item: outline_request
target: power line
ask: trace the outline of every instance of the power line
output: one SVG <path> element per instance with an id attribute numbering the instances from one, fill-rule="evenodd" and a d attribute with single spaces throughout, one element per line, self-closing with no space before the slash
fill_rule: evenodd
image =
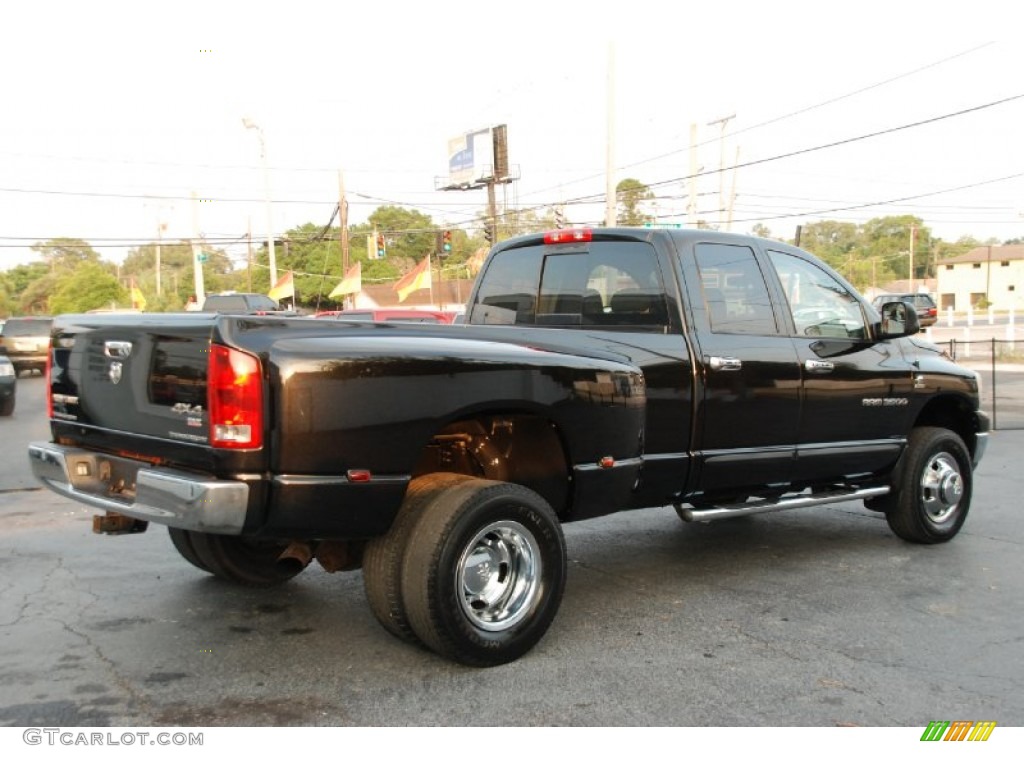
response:
<path id="1" fill-rule="evenodd" d="M 729 138 L 791 118 L 838 102 L 892 83 L 973 53 L 993 43 L 989 42 L 931 63 L 841 95 L 755 124 L 729 133 L 723 136 L 711 138 L 697 144 L 698 147 L 717 142 L 725 138 Z M 620 171 L 671 157 L 690 149 L 686 147 L 632 163 L 619 166 L 615 169 Z M 589 181 L 595 178 L 600 178 L 604 174 L 596 174 L 571 182 L 564 182 L 556 187 L 550 187 L 533 192 L 524 193 L 527 196 L 552 190 L 562 186 Z"/>

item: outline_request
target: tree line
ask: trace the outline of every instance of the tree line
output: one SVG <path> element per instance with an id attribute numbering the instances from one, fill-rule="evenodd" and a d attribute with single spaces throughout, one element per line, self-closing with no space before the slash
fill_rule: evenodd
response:
<path id="1" fill-rule="evenodd" d="M 103 258 L 87 241 L 73 238 L 57 238 L 32 246 L 41 260 L 0 272 L 0 316 L 78 312 L 107 308 L 129 308 L 143 300 L 148 311 L 182 311 L 194 294 L 193 247 L 190 242 L 151 242 L 132 248 L 121 265 Z M 395 206 L 380 206 L 363 223 L 349 228 L 348 264 L 343 261 L 339 227 L 307 223 L 289 230 L 274 242 L 277 274 L 293 271 L 297 306 L 306 309 L 340 309 L 340 299 L 328 297 L 348 268 L 360 262 L 363 283 L 385 283 L 397 280 L 430 253 L 436 253 L 438 232 L 450 230 L 452 247 L 440 266 L 446 277 L 471 277 L 489 243 L 484 238 L 483 215 L 473 228 L 453 228 L 418 211 Z M 935 237 L 920 218 L 908 215 L 876 218 L 861 224 L 839 221 L 824 221 L 801 226 L 799 246 L 821 257 L 861 290 L 908 277 L 912 267 L 915 279 L 934 277 L 937 262 L 989 243 L 965 237 L 951 243 Z M 254 244 L 244 260 L 233 259 L 222 247 L 201 242 L 205 293 L 230 290 L 266 293 L 269 288 L 269 258 L 266 243 Z M 659 225 L 648 211 L 653 195 L 636 179 L 625 179 L 617 185 L 617 221 L 624 226 Z M 563 220 L 564 212 L 552 208 L 542 211 L 507 211 L 498 218 L 498 240 L 522 233 L 552 229 Z M 794 244 L 794 239 L 775 238 L 767 227 L 757 224 L 750 233 Z M 379 255 L 374 233 L 384 238 L 384 254 Z M 1023 242 L 1019 238 L 1002 244 Z"/>

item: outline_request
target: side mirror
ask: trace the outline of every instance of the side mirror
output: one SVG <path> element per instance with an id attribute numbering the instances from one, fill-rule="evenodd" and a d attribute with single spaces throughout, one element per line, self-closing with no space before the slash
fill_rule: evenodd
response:
<path id="1" fill-rule="evenodd" d="M 881 317 L 876 338 L 882 339 L 897 338 L 914 335 L 920 331 L 920 324 L 914 305 L 904 301 L 885 302 L 880 309 Z"/>

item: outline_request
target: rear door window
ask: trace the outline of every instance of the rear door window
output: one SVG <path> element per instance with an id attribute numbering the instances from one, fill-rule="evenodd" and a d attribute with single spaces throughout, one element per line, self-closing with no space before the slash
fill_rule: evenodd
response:
<path id="1" fill-rule="evenodd" d="M 535 325 L 553 327 L 575 326 L 649 329 L 668 325 L 668 312 L 664 286 L 653 246 L 646 242 L 599 241 L 582 248 L 545 249 L 541 244 L 495 253 L 483 277 L 471 318 L 473 323 Z"/>
<path id="2" fill-rule="evenodd" d="M 698 243 L 695 248 L 696 260 L 701 280 L 701 287 L 712 333 L 726 333 L 752 335 L 776 335 L 778 329 L 765 279 L 758 265 L 754 251 L 748 246 L 714 243 Z"/>

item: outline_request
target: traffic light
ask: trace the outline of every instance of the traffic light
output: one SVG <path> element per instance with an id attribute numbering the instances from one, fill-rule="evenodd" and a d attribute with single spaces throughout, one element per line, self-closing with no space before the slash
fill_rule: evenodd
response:
<path id="1" fill-rule="evenodd" d="M 484 236 L 486 241 L 491 244 L 495 243 L 496 237 L 496 227 L 489 221 L 484 223 Z"/>
<path id="2" fill-rule="evenodd" d="M 452 232 L 449 230 L 444 230 L 442 234 L 442 250 L 445 255 L 450 254 L 452 250 Z"/>
<path id="3" fill-rule="evenodd" d="M 383 234 L 377 234 L 377 254 L 378 258 L 384 258 L 386 254 L 386 243 L 385 238 Z"/>

